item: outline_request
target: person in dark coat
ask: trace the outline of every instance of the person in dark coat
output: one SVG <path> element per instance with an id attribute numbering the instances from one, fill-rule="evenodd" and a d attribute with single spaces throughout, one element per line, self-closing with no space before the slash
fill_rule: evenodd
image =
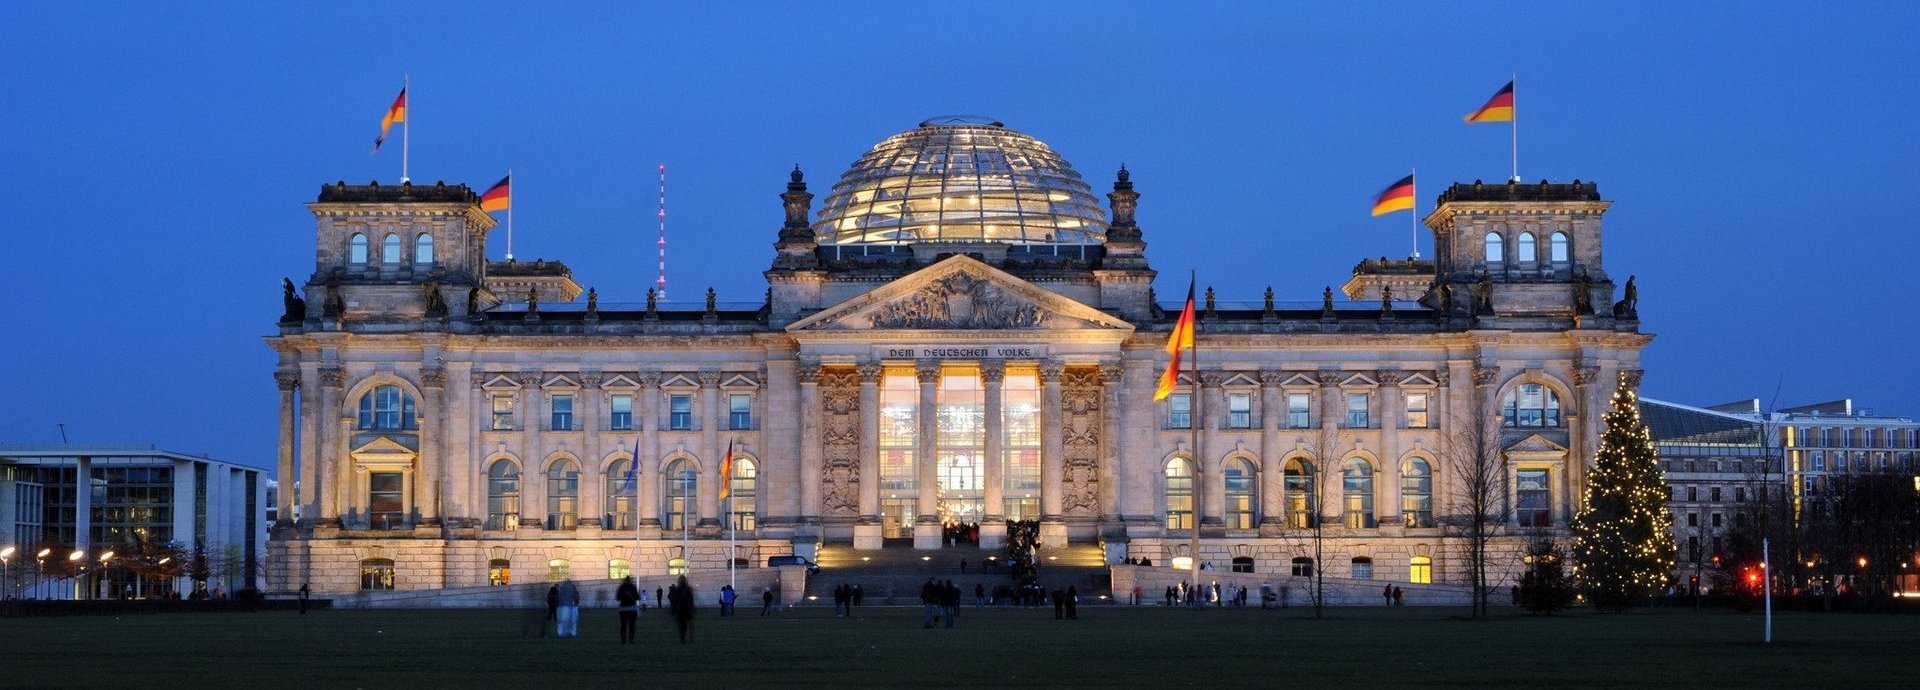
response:
<path id="1" fill-rule="evenodd" d="M 638 614 L 639 590 L 631 577 L 626 577 L 615 593 L 618 605 L 620 644 L 629 644 L 634 643 L 635 631 Z"/>
<path id="2" fill-rule="evenodd" d="M 668 594 L 670 611 L 678 630 L 681 644 L 686 644 L 691 639 L 691 626 L 695 610 L 695 603 L 693 591 L 685 576 L 681 575 L 672 592 Z"/>
<path id="3" fill-rule="evenodd" d="M 945 628 L 955 628 L 961 595 L 961 590 L 951 580 L 947 580 L 941 590 L 943 607 L 946 618 Z"/>
<path id="4" fill-rule="evenodd" d="M 1069 585 L 1066 591 L 1065 600 L 1065 611 L 1068 620 L 1077 620 L 1077 588 L 1073 585 Z"/>
<path id="5" fill-rule="evenodd" d="M 311 593 L 310 586 L 304 582 L 298 591 L 298 610 L 300 615 L 306 615 Z"/>
<path id="6" fill-rule="evenodd" d="M 774 600 L 774 595 L 769 587 L 764 589 L 762 597 L 763 605 L 761 616 L 767 616 L 771 612 Z"/>
<path id="7" fill-rule="evenodd" d="M 1060 589 L 1055 589 L 1050 592 L 1054 611 L 1055 620 L 1063 620 L 1065 609 L 1064 598 L 1064 594 Z"/>
<path id="8" fill-rule="evenodd" d="M 559 605 L 559 591 L 558 584 L 552 584 L 549 589 L 546 596 L 546 615 L 541 628 L 541 637 L 545 637 L 547 626 L 556 624 Z"/>

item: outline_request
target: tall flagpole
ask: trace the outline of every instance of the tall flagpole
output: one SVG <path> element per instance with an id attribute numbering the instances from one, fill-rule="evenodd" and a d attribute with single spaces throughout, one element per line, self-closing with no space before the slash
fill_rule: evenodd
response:
<path id="1" fill-rule="evenodd" d="M 640 436 L 636 432 L 636 440 L 632 456 L 631 479 L 633 486 L 633 519 L 632 528 L 635 533 L 635 549 L 634 553 L 636 560 L 641 552 L 641 543 L 639 525 L 641 520 L 640 471 Z M 632 569 L 630 560 L 630 575 Z"/>
<path id="2" fill-rule="evenodd" d="M 1512 181 L 1519 182 L 1521 178 L 1518 173 L 1517 160 L 1517 72 L 1511 74 L 1510 85 L 1513 87 L 1509 94 L 1512 113 L 1510 120 L 1512 135 Z"/>
<path id="3" fill-rule="evenodd" d="M 1410 209 L 1413 220 L 1411 242 L 1412 249 L 1411 258 L 1420 259 L 1418 240 L 1421 224 L 1418 215 L 1417 172 L 1417 167 L 1409 169 L 1412 182 L 1410 191 L 1414 206 Z"/>
<path id="4" fill-rule="evenodd" d="M 735 588 L 737 597 L 736 576 L 736 557 L 737 553 L 735 521 L 731 505 L 733 499 L 730 485 L 733 469 L 730 464 L 722 464 L 728 476 L 719 478 L 726 490 L 726 501 L 723 509 L 728 531 L 729 549 L 727 562 L 730 588 Z M 730 439 L 726 457 L 731 458 L 733 443 Z"/>
<path id="5" fill-rule="evenodd" d="M 410 125 L 413 115 L 411 103 L 410 84 L 410 75 L 403 75 L 403 93 L 407 94 L 406 112 L 402 121 L 403 127 L 403 171 L 401 179 L 403 183 L 410 181 L 408 172 L 410 141 Z"/>
<path id="6" fill-rule="evenodd" d="M 512 220 L 513 214 L 511 197 L 513 193 L 512 171 L 509 167 L 508 174 L 508 184 L 509 202 L 507 210 L 507 243 L 506 247 L 505 258 L 509 261 L 513 261 L 512 242 Z"/>
<path id="7" fill-rule="evenodd" d="M 1190 425 L 1190 451 L 1193 459 L 1192 518 L 1192 528 L 1190 532 L 1190 571 L 1194 580 L 1188 590 L 1189 602 L 1197 608 L 1198 600 L 1193 598 L 1195 591 L 1201 587 L 1199 572 L 1201 563 L 1199 534 L 1202 520 L 1202 497 L 1204 493 L 1203 464 L 1198 445 L 1199 429 L 1204 419 L 1197 360 L 1198 356 L 1198 329 L 1199 317 L 1196 312 L 1192 325 L 1194 342 L 1190 348 L 1190 393 L 1192 401 Z M 1190 270 L 1189 304 L 1192 299 L 1197 275 Z"/>

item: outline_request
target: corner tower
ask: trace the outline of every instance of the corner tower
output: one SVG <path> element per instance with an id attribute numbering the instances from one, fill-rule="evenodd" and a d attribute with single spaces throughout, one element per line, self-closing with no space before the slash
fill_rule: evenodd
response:
<path id="1" fill-rule="evenodd" d="M 307 324 L 315 325 L 345 321 L 408 322 L 466 316 L 474 307 L 483 308 L 496 303 L 486 288 L 485 240 L 495 221 L 480 210 L 478 196 L 465 185 L 440 183 L 432 185 L 350 185 L 340 182 L 323 186 L 317 201 L 307 205 L 316 218 L 316 269 L 305 285 Z"/>
<path id="2" fill-rule="evenodd" d="M 1543 326 L 1563 324 L 1568 317 L 1584 324 L 1608 320 L 1638 323 L 1630 294 L 1617 311 L 1612 300 L 1615 285 L 1604 266 L 1602 251 L 1602 217 L 1612 204 L 1599 196 L 1596 183 L 1576 181 L 1555 185 L 1544 180 L 1539 183 L 1455 184 L 1441 194 L 1425 224 L 1435 233 L 1435 284 L 1422 301 L 1455 317 L 1503 321 L 1503 325 L 1525 328 L 1531 321 Z"/>

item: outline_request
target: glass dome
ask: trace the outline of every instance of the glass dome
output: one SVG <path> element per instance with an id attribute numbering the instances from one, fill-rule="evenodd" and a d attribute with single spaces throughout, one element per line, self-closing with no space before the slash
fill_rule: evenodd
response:
<path id="1" fill-rule="evenodd" d="M 923 242 L 984 242 L 1081 245 L 1103 243 L 1108 221 L 1094 194 L 1071 167 L 1042 142 L 985 118 L 943 117 L 922 122 L 917 128 L 886 138 L 854 163 L 835 185 L 823 205 L 813 229 L 821 244 L 907 244 Z"/>

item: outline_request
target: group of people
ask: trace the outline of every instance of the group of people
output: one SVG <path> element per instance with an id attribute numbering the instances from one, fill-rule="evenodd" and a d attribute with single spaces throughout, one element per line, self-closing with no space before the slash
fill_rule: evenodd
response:
<path id="1" fill-rule="evenodd" d="M 955 628 L 962 591 L 949 579 L 943 583 L 930 577 L 922 587 L 921 596 L 924 611 L 923 618 L 923 628 L 932 628 L 944 618 L 946 628 Z"/>
<path id="2" fill-rule="evenodd" d="M 947 547 L 960 546 L 971 546 L 975 547 L 979 546 L 980 529 L 978 523 L 969 523 L 949 522 L 943 524 L 943 546 Z"/>
<path id="3" fill-rule="evenodd" d="M 1217 607 L 1229 605 L 1240 607 L 1246 606 L 1249 600 L 1249 589 L 1244 585 L 1233 587 L 1224 587 L 1217 581 L 1196 587 L 1184 581 L 1165 588 L 1164 599 L 1166 607 L 1184 604 L 1195 605 L 1210 603 Z M 1263 607 L 1269 604 L 1271 597 L 1263 592 Z M 1139 595 L 1135 592 L 1136 601 Z"/>
<path id="4" fill-rule="evenodd" d="M 1384 587 L 1383 596 L 1387 606 L 1395 606 L 1404 605 L 1404 591 L 1396 585 L 1389 584 Z"/>
<path id="5" fill-rule="evenodd" d="M 547 616 L 541 627 L 541 637 L 546 636 L 546 623 L 553 623 L 556 637 L 570 638 L 578 636 L 580 594 L 576 584 L 569 578 L 551 586 L 546 594 Z M 638 587 L 631 576 L 623 579 L 615 593 L 619 617 L 619 640 L 621 644 L 635 644 L 637 619 L 647 607 L 648 593 Z M 656 588 L 653 593 L 656 601 L 664 602 L 676 624 L 682 645 L 691 640 L 691 624 L 695 608 L 694 592 L 684 575 L 677 582 L 666 589 Z M 731 615 L 733 596 L 729 585 L 722 591 L 723 615 Z M 772 598 L 770 588 L 765 594 L 766 607 L 770 607 Z"/>
<path id="6" fill-rule="evenodd" d="M 863 588 L 859 585 L 849 585 L 844 583 L 835 587 L 832 593 L 836 617 L 850 617 L 854 607 L 860 604 L 864 594 Z"/>

